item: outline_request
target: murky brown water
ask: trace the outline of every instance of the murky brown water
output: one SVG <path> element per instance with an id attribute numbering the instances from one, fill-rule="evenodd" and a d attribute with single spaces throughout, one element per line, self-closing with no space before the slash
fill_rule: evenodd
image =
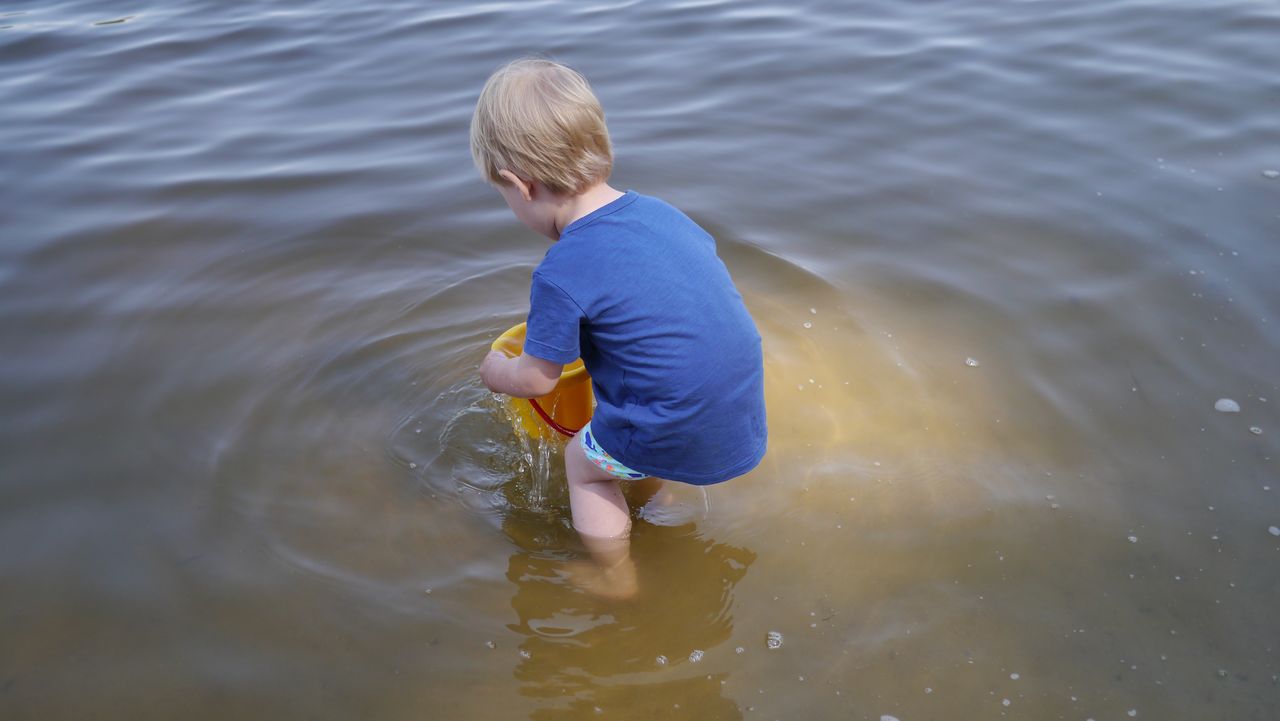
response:
<path id="1" fill-rule="evenodd" d="M 1271 2 L 716 3 L 336 4 L 328 0 L 227 6 L 202 0 L 106 6 L 74 0 L 0 7 L 0 595 L 0 718 L 743 719 L 1276 719 L 1280 710 L 1280 476 L 1280 178 L 1280 9 Z M 712 231 L 765 337 L 772 446 L 762 466 L 745 478 L 638 511 L 634 545 L 643 595 L 631 605 L 604 604 L 575 589 L 566 570 L 580 556 L 559 474 L 540 488 L 497 404 L 473 377 L 488 340 L 524 316 L 529 274 L 546 245 L 519 226 L 470 166 L 465 129 L 482 80 L 501 62 L 545 50 L 588 74 L 607 108 L 618 153 L 615 185 L 668 198 Z M 1213 411 L 1225 396 L 1241 413 Z"/>

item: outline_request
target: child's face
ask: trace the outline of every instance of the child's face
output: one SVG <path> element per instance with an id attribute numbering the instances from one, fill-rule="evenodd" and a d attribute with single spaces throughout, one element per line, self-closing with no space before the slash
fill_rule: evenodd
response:
<path id="1" fill-rule="evenodd" d="M 503 177 L 504 181 L 497 184 L 497 188 L 517 218 L 528 228 L 553 240 L 558 240 L 559 232 L 555 224 L 555 198 L 541 183 Z"/>

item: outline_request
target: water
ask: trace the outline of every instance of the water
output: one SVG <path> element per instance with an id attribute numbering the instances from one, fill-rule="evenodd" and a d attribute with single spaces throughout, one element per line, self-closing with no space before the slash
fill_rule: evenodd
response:
<path id="1" fill-rule="evenodd" d="M 517 481 L 521 487 L 527 488 L 529 507 L 534 510 L 544 510 L 553 488 L 553 482 L 564 481 L 563 473 L 559 478 L 554 477 L 556 470 L 562 466 L 562 455 L 565 442 L 547 435 L 531 435 L 523 426 L 519 416 L 512 405 L 512 400 L 504 396 L 497 400 L 503 407 L 503 414 L 510 425 L 512 432 L 507 444 L 513 444 L 519 449 L 520 459 L 516 474 L 506 480 Z"/>
<path id="2" fill-rule="evenodd" d="M 1280 366 L 1280 237 L 1279 8 L 1268 2 L 796 2 L 217 4 L 202 0 L 112 5 L 69 0 L 0 6 L 0 621 L 0 716 L 6 719 L 159 718 L 788 718 L 1269 719 L 1280 715 L 1277 433 Z M 771 449 L 760 469 L 728 485 L 637 512 L 634 545 L 642 598 L 624 606 L 594 601 L 569 580 L 580 556 L 554 451 L 540 488 L 500 407 L 474 379 L 488 342 L 523 316 L 529 273 L 547 246 L 519 226 L 471 168 L 465 129 L 481 82 L 502 61 L 538 50 L 582 68 L 605 104 L 618 153 L 614 184 L 668 198 L 713 232 L 765 339 Z"/>

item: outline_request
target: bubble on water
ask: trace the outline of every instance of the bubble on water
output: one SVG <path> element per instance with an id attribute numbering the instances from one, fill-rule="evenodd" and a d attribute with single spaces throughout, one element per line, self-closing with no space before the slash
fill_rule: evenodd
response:
<path id="1" fill-rule="evenodd" d="M 1280 527 L 1274 526 L 1270 526 L 1267 531 L 1273 536 L 1280 537 Z"/>
<path id="2" fill-rule="evenodd" d="M 1135 535 L 1130 535 L 1127 540 L 1131 543 L 1137 543 L 1139 538 Z"/>
<path id="3" fill-rule="evenodd" d="M 1280 178 L 1280 170 L 1270 169 L 1261 171 L 1263 176 L 1269 179 L 1275 179 Z"/>
<path id="4" fill-rule="evenodd" d="M 971 367 L 977 367 L 980 365 L 978 360 L 969 356 L 965 361 L 965 365 Z"/>
<path id="5" fill-rule="evenodd" d="M 416 469 L 417 467 L 417 463 L 415 462 L 410 462 L 408 466 L 411 470 Z"/>
<path id="6" fill-rule="evenodd" d="M 1215 403 L 1214 407 L 1216 411 L 1227 413 L 1238 413 L 1241 409 L 1238 403 L 1232 399 L 1228 398 L 1220 398 Z"/>
<path id="7" fill-rule="evenodd" d="M 420 428 L 416 428 L 415 430 L 415 434 L 420 434 L 422 433 L 422 429 Z"/>
<path id="8" fill-rule="evenodd" d="M 779 649 L 783 644 L 783 636 L 781 632 L 775 631 L 768 631 L 766 639 L 767 647 L 770 649 Z"/>
<path id="9" fill-rule="evenodd" d="M 807 329 L 811 329 L 813 326 L 812 322 L 806 321 L 803 323 L 803 327 Z"/>
<path id="10" fill-rule="evenodd" d="M 1251 426 L 1249 429 L 1250 432 L 1255 435 L 1261 435 L 1263 431 L 1259 426 Z"/>
<path id="11" fill-rule="evenodd" d="M 658 655 L 655 662 L 659 665 L 667 665 L 668 661 L 667 657 L 664 655 Z"/>
<path id="12" fill-rule="evenodd" d="M 486 641 L 485 645 L 490 649 L 496 649 L 497 645 L 494 641 L 490 640 L 491 641 Z"/>
<path id="13" fill-rule="evenodd" d="M 1003 698 L 1001 702 L 1003 706 L 1008 707 L 1011 705 L 1011 700 L 1007 698 Z"/>
<path id="14" fill-rule="evenodd" d="M 934 690 L 930 687 L 926 687 L 924 690 L 925 695 L 926 694 L 931 694 Z"/>
<path id="15" fill-rule="evenodd" d="M 817 312 L 816 308 L 811 307 L 808 311 L 812 314 L 816 316 Z"/>
<path id="16" fill-rule="evenodd" d="M 697 663 L 701 661 L 704 656 L 704 651 L 695 649 L 690 653 L 689 657 L 689 661 L 693 663 Z"/>
<path id="17" fill-rule="evenodd" d="M 532 658 L 532 655 L 530 651 L 526 649 L 521 649 L 519 652 L 520 657 L 527 660 Z"/>
<path id="18" fill-rule="evenodd" d="M 1020 678 L 1020 674 L 1015 672 L 1010 674 L 1010 679 L 1013 680 L 1017 680 Z"/>
<path id="19" fill-rule="evenodd" d="M 898 721 L 900 720 L 891 715 L 883 715 L 880 717 L 880 721 Z"/>
<path id="20" fill-rule="evenodd" d="M 1127 713 L 1127 715 L 1131 717 L 1135 717 L 1138 715 L 1138 711 L 1135 709 L 1130 709 Z"/>
<path id="21" fill-rule="evenodd" d="M 745 652 L 745 648 L 741 646 L 739 646 L 735 648 L 735 653 L 737 654 L 741 654 Z"/>

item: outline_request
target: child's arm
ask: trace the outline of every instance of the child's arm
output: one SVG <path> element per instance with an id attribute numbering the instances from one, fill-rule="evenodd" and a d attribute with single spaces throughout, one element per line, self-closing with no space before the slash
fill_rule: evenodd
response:
<path id="1" fill-rule="evenodd" d="M 548 394 L 557 386 L 564 365 L 526 354 L 510 357 L 499 351 L 491 351 L 485 358 L 479 369 L 481 380 L 491 391 L 521 398 L 533 398 Z"/>

